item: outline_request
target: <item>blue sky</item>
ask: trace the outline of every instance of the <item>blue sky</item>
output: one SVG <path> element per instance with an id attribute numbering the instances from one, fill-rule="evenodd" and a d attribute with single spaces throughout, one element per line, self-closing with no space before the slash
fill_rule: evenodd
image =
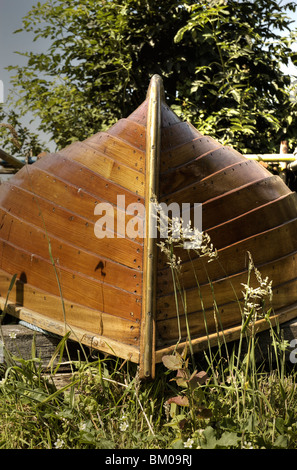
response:
<path id="1" fill-rule="evenodd" d="M 30 10 L 32 6 L 37 4 L 38 0 L 0 0 L 0 80 L 2 80 L 4 85 L 4 98 L 6 98 L 9 88 L 10 73 L 4 69 L 9 65 L 21 65 L 26 63 L 26 59 L 14 52 L 17 51 L 21 52 L 30 51 L 42 51 L 46 49 L 46 44 L 45 39 L 33 42 L 33 36 L 29 33 L 24 33 L 12 34 L 15 30 L 20 28 L 22 24 L 22 18 Z M 288 69 L 291 74 L 297 75 L 297 68 L 293 66 Z M 297 27 L 297 12 L 295 15 L 296 25 Z M 297 45 L 293 48 L 297 50 Z M 39 1 L 43 4 L 43 0 Z"/>
<path id="2" fill-rule="evenodd" d="M 10 73 L 4 69 L 9 65 L 17 65 L 26 63 L 25 59 L 14 52 L 17 51 L 23 52 L 28 51 L 43 51 L 45 47 L 45 41 L 33 42 L 33 36 L 28 33 L 23 33 L 13 34 L 14 30 L 21 28 L 22 24 L 22 19 L 31 8 L 32 6 L 37 4 L 39 0 L 0 0 L 0 79 L 4 82 L 5 96 L 7 96 L 9 85 Z"/>
<path id="3" fill-rule="evenodd" d="M 14 31 L 22 27 L 22 19 L 31 8 L 38 3 L 38 0 L 0 0 L 0 80 L 2 80 L 4 87 L 4 100 L 6 100 L 10 87 L 10 77 L 14 72 L 9 72 L 4 68 L 10 65 L 19 65 L 26 64 L 26 59 L 14 51 L 24 52 L 35 51 L 40 52 L 46 49 L 46 44 L 44 40 L 33 42 L 33 35 L 29 33 L 20 33 L 14 34 Z M 28 113 L 28 118 L 26 124 L 33 132 L 36 128 L 35 124 L 28 124 L 31 117 Z M 40 134 L 43 141 L 48 142 L 50 138 L 44 134 Z M 54 146 L 52 143 L 50 150 L 54 151 Z"/>

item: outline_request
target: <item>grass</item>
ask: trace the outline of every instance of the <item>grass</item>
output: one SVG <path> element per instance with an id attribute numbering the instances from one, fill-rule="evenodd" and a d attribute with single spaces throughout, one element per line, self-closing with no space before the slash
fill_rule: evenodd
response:
<path id="1" fill-rule="evenodd" d="M 1 366 L 0 403 L 0 449 L 143 449 L 230 448 L 237 449 L 256 448 L 280 448 L 295 449 L 297 445 L 297 377 L 294 370 L 287 371 L 283 362 L 283 353 L 280 349 L 278 357 L 281 367 L 265 370 L 264 365 L 256 368 L 254 376 L 245 371 L 253 366 L 245 353 L 237 366 L 236 347 L 231 350 L 228 360 L 218 351 L 211 360 L 208 355 L 196 357 L 196 369 L 192 372 L 192 365 L 186 351 L 182 354 L 177 353 L 164 359 L 164 364 L 158 365 L 156 379 L 151 382 L 141 382 L 137 376 L 137 366 L 112 357 L 103 357 L 73 362 L 73 373 L 68 384 L 59 389 L 55 384 L 55 377 L 59 370 L 57 366 L 46 375 L 40 361 L 36 354 L 33 340 L 31 360 L 11 356 L 6 350 L 6 364 Z"/>

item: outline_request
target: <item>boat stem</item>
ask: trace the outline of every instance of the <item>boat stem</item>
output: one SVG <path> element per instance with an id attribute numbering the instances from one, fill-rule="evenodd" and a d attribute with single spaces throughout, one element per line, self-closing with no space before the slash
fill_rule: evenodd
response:
<path id="1" fill-rule="evenodd" d="M 144 247 L 143 291 L 142 326 L 142 350 L 140 368 L 140 376 L 145 378 L 154 377 L 155 369 L 155 320 L 156 278 L 156 241 L 152 236 L 152 226 L 156 224 L 152 203 L 158 195 L 159 190 L 158 181 L 160 153 L 161 127 L 161 103 L 164 98 L 164 92 L 162 80 L 160 76 L 154 75 L 151 80 L 147 95 L 148 107 L 146 134 L 146 190 L 145 197 L 146 221 Z"/>

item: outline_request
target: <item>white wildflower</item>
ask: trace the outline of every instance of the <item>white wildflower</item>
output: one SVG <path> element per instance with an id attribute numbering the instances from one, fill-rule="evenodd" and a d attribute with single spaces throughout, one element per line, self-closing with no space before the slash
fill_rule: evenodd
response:
<path id="1" fill-rule="evenodd" d="M 119 426 L 121 431 L 126 431 L 129 427 L 128 418 L 124 415 L 120 418 L 121 424 L 120 422 L 120 426 Z"/>
<path id="2" fill-rule="evenodd" d="M 253 446 L 251 442 L 244 441 L 242 448 L 247 449 L 253 449 Z"/>
<path id="3" fill-rule="evenodd" d="M 192 227 L 190 219 L 187 223 L 180 217 L 174 217 L 170 219 L 163 209 L 162 204 L 158 203 L 156 197 L 152 202 L 154 206 L 154 212 L 153 216 L 157 219 L 157 224 L 161 239 L 166 241 L 160 241 L 158 245 L 167 257 L 171 266 L 176 269 L 180 269 L 181 262 L 180 258 L 177 258 L 172 249 L 173 245 L 189 250 L 193 250 L 201 257 L 208 257 L 210 262 L 217 257 L 217 250 L 215 250 L 208 234 Z"/>
<path id="4" fill-rule="evenodd" d="M 64 444 L 65 444 L 63 440 L 58 438 L 56 442 L 55 441 L 54 445 L 56 449 L 60 449 L 63 448 Z"/>
<path id="5" fill-rule="evenodd" d="M 128 422 L 122 422 L 120 425 L 120 430 L 122 431 L 126 431 L 129 427 L 129 426 Z"/>
<path id="6" fill-rule="evenodd" d="M 16 339 L 17 335 L 16 332 L 13 331 L 9 333 L 9 337 L 12 339 Z"/>
<path id="7" fill-rule="evenodd" d="M 185 442 L 184 443 L 184 448 L 192 448 L 192 447 L 194 443 L 194 439 L 188 438 L 189 439 Z"/>
<path id="8" fill-rule="evenodd" d="M 258 287 L 253 287 L 248 284 L 240 284 L 245 288 L 242 292 L 244 297 L 244 308 L 243 312 L 245 316 L 252 316 L 252 320 L 253 322 L 260 318 L 263 318 L 265 315 L 264 307 L 267 300 L 271 302 L 273 293 L 272 290 L 272 281 L 269 281 L 269 278 L 262 279 L 261 273 L 254 265 L 253 260 L 250 253 L 248 251 L 249 261 L 249 274 L 253 271 L 256 277 L 256 279 L 259 285 Z"/>

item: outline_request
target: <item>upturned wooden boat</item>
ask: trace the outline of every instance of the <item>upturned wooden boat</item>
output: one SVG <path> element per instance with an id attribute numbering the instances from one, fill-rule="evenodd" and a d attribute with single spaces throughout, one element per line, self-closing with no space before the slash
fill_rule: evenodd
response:
<path id="1" fill-rule="evenodd" d="M 181 121 L 166 104 L 161 77 L 153 76 L 146 99 L 128 118 L 120 120 L 106 132 L 100 132 L 82 142 L 76 142 L 55 154 L 49 154 L 26 166 L 0 187 L 0 219 L 1 259 L 0 284 L 1 304 L 3 309 L 13 274 L 17 274 L 17 281 L 9 294 L 8 312 L 49 332 L 62 335 L 71 330 L 71 338 L 98 350 L 116 355 L 139 364 L 141 377 L 154 376 L 154 365 L 177 346 L 182 348 L 190 332 L 193 350 L 203 349 L 210 342 L 215 345 L 222 331 L 228 341 L 239 336 L 242 321 L 239 304 L 243 297 L 243 283 L 247 283 L 248 260 L 247 253 L 251 253 L 255 264 L 263 274 L 273 280 L 273 320 L 281 322 L 297 316 L 297 206 L 296 197 L 278 176 L 273 175 L 258 163 L 198 132 L 191 124 Z M 187 312 L 177 312 L 169 262 L 156 246 L 157 240 L 149 236 L 152 219 L 150 200 L 155 196 L 163 203 L 202 203 L 202 230 L 208 233 L 214 246 L 218 250 L 219 262 L 209 263 L 194 253 L 190 261 L 186 250 L 179 248 L 177 253 L 181 258 L 183 287 L 187 297 Z M 133 218 L 145 230 L 131 237 L 123 230 Z M 95 225 L 104 212 L 106 236 L 98 238 Z M 268 325 L 264 319 L 256 321 L 257 329 L 265 329 Z M 107 217 L 110 206 L 114 210 L 115 224 Z M 106 212 L 97 211 L 107 202 Z M 201 288 L 198 294 L 197 279 Z"/>

